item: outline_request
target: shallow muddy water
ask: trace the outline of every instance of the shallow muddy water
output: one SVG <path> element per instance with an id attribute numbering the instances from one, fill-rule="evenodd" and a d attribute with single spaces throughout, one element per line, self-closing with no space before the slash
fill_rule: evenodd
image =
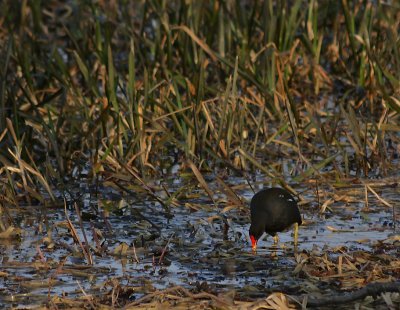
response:
<path id="1" fill-rule="evenodd" d="M 292 275 L 297 264 L 293 250 L 293 238 L 291 230 L 279 234 L 280 242 L 275 247 L 271 237 L 265 237 L 261 240 L 256 254 L 251 251 L 248 235 L 249 222 L 248 205 L 231 207 L 221 193 L 215 205 L 203 194 L 182 200 L 177 206 L 170 206 L 168 211 L 156 202 L 144 200 L 143 195 L 121 197 L 116 191 L 103 189 L 95 201 L 86 193 L 81 207 L 83 227 L 93 254 L 93 266 L 88 265 L 79 246 L 74 241 L 66 224 L 66 216 L 62 208 L 25 207 L 23 212 L 13 212 L 12 216 L 17 227 L 21 227 L 20 238 L 0 240 L 1 262 L 0 305 L 20 305 L 46 302 L 54 296 L 82 296 L 86 294 L 103 294 L 111 289 L 118 283 L 132 288 L 126 297 L 135 300 L 151 290 L 181 285 L 189 288 L 214 292 L 234 290 L 239 298 L 265 297 L 269 292 L 278 290 L 290 293 L 302 291 L 304 278 Z M 343 252 L 350 251 L 374 252 L 377 244 L 395 235 L 393 227 L 393 209 L 383 205 L 373 195 L 369 195 L 369 207 L 365 210 L 365 203 L 357 195 L 364 190 L 359 190 L 350 202 L 334 201 L 321 216 L 313 190 L 296 188 L 307 201 L 299 204 L 305 223 L 300 227 L 298 253 L 313 253 L 318 256 L 331 249 L 343 248 Z M 399 205 L 399 189 L 395 187 L 379 187 L 382 198 L 395 205 Z M 66 211 L 80 239 L 84 244 L 84 238 L 75 209 L 70 205 Z M 245 202 L 251 199 L 253 191 L 244 187 L 239 192 Z M 182 182 L 175 180 L 169 187 L 170 193 L 182 186 Z M 394 254 L 395 249 L 391 248 L 388 254 Z M 124 253 L 123 244 L 129 245 Z M 108 209 L 113 211 L 103 213 Z"/>

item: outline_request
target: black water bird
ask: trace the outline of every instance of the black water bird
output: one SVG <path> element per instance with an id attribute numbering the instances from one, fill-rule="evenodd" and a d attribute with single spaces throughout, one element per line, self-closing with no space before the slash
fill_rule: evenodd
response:
<path id="1" fill-rule="evenodd" d="M 255 194 L 252 199 L 250 204 L 251 212 L 251 224 L 249 232 L 253 250 L 256 250 L 257 242 L 264 232 L 274 237 L 275 242 L 277 242 L 277 232 L 280 232 L 294 225 L 295 240 L 295 246 L 297 245 L 298 233 L 298 225 L 302 225 L 302 220 L 300 212 L 295 199 L 287 190 L 280 188 L 270 188 L 268 189 L 264 189 Z"/>

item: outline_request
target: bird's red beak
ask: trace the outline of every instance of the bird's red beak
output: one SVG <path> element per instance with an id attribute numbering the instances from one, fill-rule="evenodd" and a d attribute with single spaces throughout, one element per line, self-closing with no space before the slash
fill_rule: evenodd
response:
<path id="1" fill-rule="evenodd" d="M 256 251 L 257 245 L 257 241 L 253 235 L 250 235 L 251 243 L 252 243 L 252 247 L 253 251 Z"/>

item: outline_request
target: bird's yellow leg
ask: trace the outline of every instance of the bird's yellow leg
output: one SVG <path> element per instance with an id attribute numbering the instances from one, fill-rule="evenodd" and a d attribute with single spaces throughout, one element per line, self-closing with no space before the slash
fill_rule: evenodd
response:
<path id="1" fill-rule="evenodd" d="M 294 228 L 294 246 L 297 247 L 298 243 L 298 225 L 299 227 L 298 223 L 293 224 L 295 225 Z"/>
<path id="2" fill-rule="evenodd" d="M 278 235 L 274 235 L 273 238 L 274 242 L 272 246 L 271 258 L 277 258 L 277 248 L 279 240 L 279 239 Z"/>

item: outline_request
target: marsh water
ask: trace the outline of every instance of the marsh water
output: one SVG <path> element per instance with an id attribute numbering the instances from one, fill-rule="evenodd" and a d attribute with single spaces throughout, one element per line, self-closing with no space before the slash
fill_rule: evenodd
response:
<path id="1" fill-rule="evenodd" d="M 131 288 L 125 297 L 134 300 L 153 290 L 179 285 L 193 289 L 221 292 L 235 290 L 237 298 L 245 299 L 265 296 L 272 291 L 297 292 L 302 290 L 304 279 L 292 275 L 296 264 L 291 230 L 279 234 L 280 242 L 275 246 L 271 237 L 267 236 L 260 241 L 257 253 L 252 252 L 248 237 L 249 219 L 248 202 L 254 194 L 242 177 L 232 176 L 224 178 L 242 199 L 243 205 L 235 205 L 220 192 L 211 180 L 209 184 L 216 194 L 214 203 L 196 186 L 176 203 L 166 208 L 142 193 L 121 194 L 118 189 L 81 185 L 77 188 L 69 189 L 67 208 L 56 206 L 23 206 L 7 215 L 13 219 L 15 226 L 21 229 L 17 237 L 0 240 L 1 262 L 0 305 L 20 305 L 46 302 L 55 296 L 75 297 L 108 292 L 117 285 L 125 285 Z M 381 203 L 372 193 L 368 194 L 368 207 L 363 199 L 364 186 L 356 185 L 335 191 L 336 198 L 322 214 L 321 207 L 331 196 L 332 187 L 319 187 L 319 200 L 312 186 L 295 187 L 302 197 L 298 199 L 304 222 L 299 231 L 299 244 L 297 252 L 320 254 L 330 249 L 341 248 L 346 250 L 373 252 L 377 244 L 395 235 L 393 209 Z M 392 186 L 387 185 L 378 187 L 380 197 L 394 205 L 399 205 L 399 189 L 395 182 Z M 85 247 L 85 234 L 93 256 L 93 265 L 88 264 L 81 248 L 71 235 L 67 219 L 72 223 L 81 241 Z M 165 180 L 169 194 L 178 191 L 192 181 L 176 175 Z M 78 206 L 82 213 L 82 217 L 77 217 L 77 210 L 71 202 L 73 197 L 80 197 Z M 256 181 L 255 190 L 272 185 Z M 160 189 L 157 195 L 166 195 L 160 182 L 153 187 Z"/>

